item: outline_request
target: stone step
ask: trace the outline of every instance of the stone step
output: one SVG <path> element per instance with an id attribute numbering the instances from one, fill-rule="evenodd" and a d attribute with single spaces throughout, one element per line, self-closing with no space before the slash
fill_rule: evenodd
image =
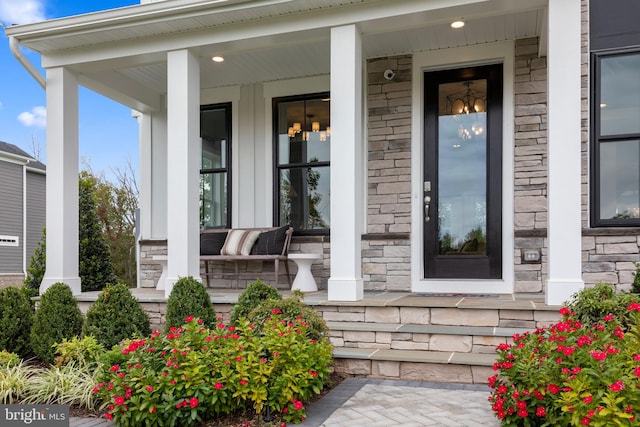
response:
<path id="1" fill-rule="evenodd" d="M 407 362 L 414 363 L 428 363 L 481 366 L 492 367 L 496 359 L 496 354 L 491 354 L 452 352 L 408 350 L 380 349 L 346 348 L 342 347 L 333 349 L 334 357 L 340 359 L 358 359 L 365 360 Z"/>
<path id="2" fill-rule="evenodd" d="M 391 323 L 363 322 L 351 322 L 327 321 L 326 324 L 331 331 L 381 332 L 409 333 L 430 334 L 477 336 L 510 337 L 517 333 L 521 334 L 530 329 L 523 328 L 497 327 L 474 326 L 425 325 L 421 324 Z"/>
<path id="3" fill-rule="evenodd" d="M 334 348 L 334 371 L 346 374 L 378 378 L 401 380 L 445 382 L 479 384 L 488 384 L 488 378 L 495 374 L 492 367 L 496 358 L 495 354 L 466 353 L 458 352 L 381 349 L 343 348 Z"/>

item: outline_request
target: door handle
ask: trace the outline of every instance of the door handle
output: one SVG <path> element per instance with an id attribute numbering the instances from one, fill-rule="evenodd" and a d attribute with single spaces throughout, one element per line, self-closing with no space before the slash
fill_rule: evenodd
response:
<path id="1" fill-rule="evenodd" d="M 431 197 L 429 196 L 425 196 L 424 199 L 425 218 L 425 222 L 429 222 L 430 218 L 429 216 L 429 212 Z"/>

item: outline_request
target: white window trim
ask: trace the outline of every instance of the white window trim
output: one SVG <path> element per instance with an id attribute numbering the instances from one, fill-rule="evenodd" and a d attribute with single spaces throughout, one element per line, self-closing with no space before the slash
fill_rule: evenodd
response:
<path id="1" fill-rule="evenodd" d="M 431 293 L 508 294 L 513 293 L 514 275 L 514 190 L 513 184 L 514 158 L 513 140 L 514 96 L 514 41 L 504 42 L 455 48 L 438 51 L 417 53 L 413 59 L 412 122 L 411 155 L 412 210 L 411 255 L 411 292 Z M 423 226 L 424 227 L 422 198 L 423 194 L 423 124 L 424 71 L 490 64 L 503 63 L 503 144 L 502 197 L 503 201 L 502 214 L 502 280 L 490 279 L 424 279 Z"/>

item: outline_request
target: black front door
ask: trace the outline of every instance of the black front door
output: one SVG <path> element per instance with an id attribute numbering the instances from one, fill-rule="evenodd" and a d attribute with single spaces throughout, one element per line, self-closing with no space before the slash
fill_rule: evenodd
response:
<path id="1" fill-rule="evenodd" d="M 424 209 L 424 266 L 425 278 L 477 279 L 500 279 L 502 271 L 502 64 L 441 71 L 426 72 L 424 100 L 425 108 L 424 173 L 423 193 Z"/>

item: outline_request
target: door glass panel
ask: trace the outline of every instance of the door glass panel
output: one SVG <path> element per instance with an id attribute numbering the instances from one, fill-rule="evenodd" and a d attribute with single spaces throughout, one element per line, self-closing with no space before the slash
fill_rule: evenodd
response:
<path id="1" fill-rule="evenodd" d="M 640 79 L 637 78 L 640 67 L 640 54 L 607 57 L 601 60 L 601 91 L 600 114 L 601 135 L 618 135 L 632 133 L 640 133 Z"/>
<path id="2" fill-rule="evenodd" d="M 224 172 L 200 174 L 200 216 L 201 222 L 200 226 L 204 228 L 225 226 L 227 223 L 227 190 L 226 186 L 227 180 L 227 173 Z"/>
<path id="3" fill-rule="evenodd" d="M 486 210 L 487 190 L 486 98 L 487 88 L 486 79 L 440 84 L 438 88 L 439 105 L 438 124 L 438 230 L 439 256 L 486 255 L 486 231 L 487 215 Z"/>
<path id="4" fill-rule="evenodd" d="M 639 168 L 640 160 L 640 141 L 636 140 L 618 141 L 604 142 L 600 144 L 600 219 L 617 219 L 640 218 L 640 172 Z"/>

